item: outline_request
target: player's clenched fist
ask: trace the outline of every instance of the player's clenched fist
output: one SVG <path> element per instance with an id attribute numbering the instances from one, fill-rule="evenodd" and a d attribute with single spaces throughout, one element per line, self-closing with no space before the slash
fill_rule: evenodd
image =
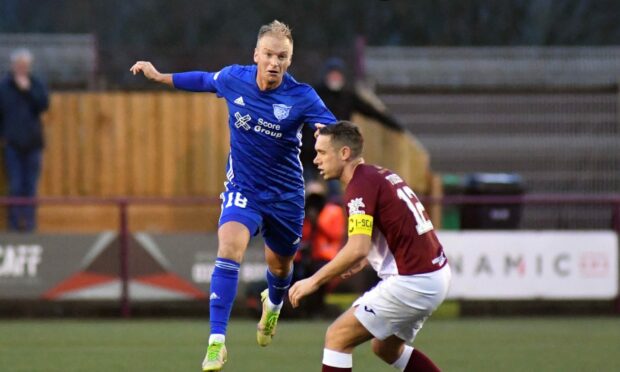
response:
<path id="1" fill-rule="evenodd" d="M 170 85 L 172 85 L 172 74 L 162 74 L 155 68 L 151 62 L 145 61 L 137 61 L 129 70 L 135 75 L 142 71 L 145 77 L 151 80 Z"/>

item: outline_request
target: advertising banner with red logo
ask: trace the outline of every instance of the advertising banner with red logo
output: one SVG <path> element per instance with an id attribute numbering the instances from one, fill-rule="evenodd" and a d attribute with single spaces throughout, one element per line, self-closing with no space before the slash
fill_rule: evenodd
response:
<path id="1" fill-rule="evenodd" d="M 618 238 L 614 232 L 556 231 L 472 231 L 453 232 L 441 231 L 438 234 L 449 260 L 453 274 L 450 297 L 457 299 L 610 299 L 618 296 Z M 116 232 L 82 235 L 29 234 L 0 234 L 0 299 L 95 300 L 119 300 L 121 293 L 120 266 L 120 242 Z M 163 234 L 135 233 L 130 237 L 128 258 L 129 280 L 129 296 L 132 301 L 171 300 L 206 300 L 217 249 L 217 238 L 215 234 Z M 266 267 L 262 239 L 253 239 L 245 255 L 240 274 L 239 293 L 250 283 L 264 280 Z"/>
<path id="2" fill-rule="evenodd" d="M 120 241 L 116 231 L 97 234 L 74 235 L 56 234 L 20 234 L 8 233 L 0 234 L 0 299 L 93 300 L 119 300 L 121 295 L 121 266 Z M 217 251 L 217 236 L 213 234 L 158 234 L 136 233 L 130 236 L 127 258 L 129 298 L 133 301 L 152 301 L 201 300 L 207 298 L 213 265 Z M 262 239 L 253 239 L 246 252 L 244 263 L 241 270 L 239 287 L 241 291 L 250 282 L 264 280 L 266 267 Z"/>
<path id="3" fill-rule="evenodd" d="M 612 299 L 618 295 L 618 239 L 616 233 L 609 231 L 592 232 L 580 231 L 493 231 L 452 232 L 440 231 L 438 235 L 451 265 L 453 275 L 449 298 L 465 299 Z"/>

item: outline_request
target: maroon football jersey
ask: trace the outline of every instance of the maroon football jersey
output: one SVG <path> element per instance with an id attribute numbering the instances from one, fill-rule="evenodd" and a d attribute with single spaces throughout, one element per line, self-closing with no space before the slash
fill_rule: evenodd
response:
<path id="1" fill-rule="evenodd" d="M 345 192 L 345 199 L 349 221 L 349 234 L 354 234 L 361 231 L 365 225 L 372 223 L 371 237 L 373 245 L 368 257 L 369 262 L 381 278 L 393 275 L 409 275 L 433 272 L 443 267 L 447 261 L 427 213 L 415 194 L 407 184 L 396 174 L 387 169 L 372 165 L 360 164 L 355 168 L 353 176 Z"/>

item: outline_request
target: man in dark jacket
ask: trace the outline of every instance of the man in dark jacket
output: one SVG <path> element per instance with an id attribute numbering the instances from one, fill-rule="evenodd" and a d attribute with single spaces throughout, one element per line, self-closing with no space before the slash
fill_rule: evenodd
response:
<path id="1" fill-rule="evenodd" d="M 344 62 L 338 58 L 330 58 L 326 62 L 322 70 L 322 81 L 314 88 L 327 107 L 334 115 L 339 120 L 350 121 L 354 112 L 361 114 L 376 120 L 383 125 L 397 131 L 402 131 L 403 129 L 393 116 L 386 112 L 379 110 L 372 104 L 366 101 L 346 80 L 346 71 Z M 313 161 L 316 155 L 314 148 L 315 141 L 313 131 L 303 128 L 302 147 L 300 157 L 304 170 L 304 177 L 307 182 L 318 178 L 318 173 Z M 339 193 L 334 190 L 334 184 L 328 181 L 329 194 L 332 195 Z M 335 187 L 339 187 L 339 183 L 335 181 Z"/>
<path id="2" fill-rule="evenodd" d="M 0 83 L 0 142 L 4 143 L 4 151 L 6 170 L 9 183 L 9 196 L 14 197 L 35 197 L 41 166 L 41 157 L 44 144 L 43 133 L 40 116 L 48 107 L 49 102 L 47 90 L 43 82 L 31 75 L 32 55 L 27 49 L 17 49 L 11 55 L 11 71 Z M 35 210 L 34 206 L 15 206 L 9 208 L 9 229 L 19 231 L 32 231 L 36 228 Z"/>

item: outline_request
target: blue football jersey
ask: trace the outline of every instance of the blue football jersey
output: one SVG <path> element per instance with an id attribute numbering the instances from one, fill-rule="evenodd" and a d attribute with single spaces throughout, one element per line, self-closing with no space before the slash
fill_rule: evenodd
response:
<path id="1" fill-rule="evenodd" d="M 189 91 L 204 92 L 213 92 L 226 100 L 229 113 L 230 147 L 226 176 L 227 180 L 242 191 L 245 196 L 263 201 L 283 200 L 303 195 L 304 185 L 302 174 L 302 166 L 299 158 L 301 142 L 301 129 L 304 124 L 312 125 L 316 123 L 329 124 L 336 122 L 336 118 L 326 107 L 313 88 L 306 84 L 299 83 L 288 73 L 284 76 L 281 85 L 274 90 L 260 91 L 256 83 L 257 65 L 244 66 L 230 65 L 215 73 L 198 71 L 173 74 L 173 83 L 176 88 Z"/>

